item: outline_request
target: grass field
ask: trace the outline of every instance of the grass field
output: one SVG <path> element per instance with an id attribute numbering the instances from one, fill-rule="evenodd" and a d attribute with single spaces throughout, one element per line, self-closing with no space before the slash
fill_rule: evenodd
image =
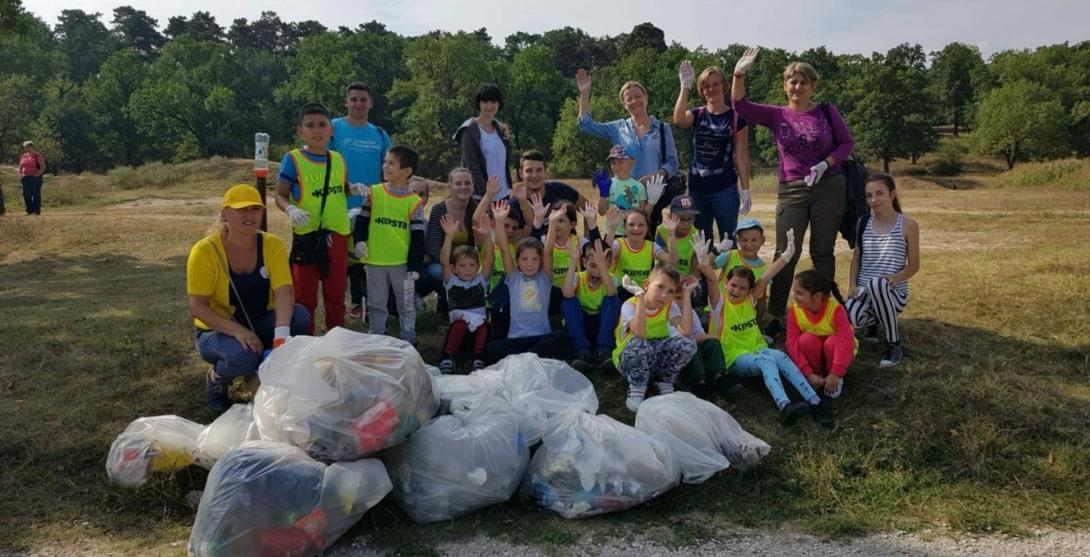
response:
<path id="1" fill-rule="evenodd" d="M 744 426 L 773 445 L 773 454 L 748 473 L 724 472 L 701 486 L 681 486 L 649 504 L 615 515 L 575 523 L 529 511 L 513 501 L 446 524 L 415 526 L 388 500 L 367 514 L 349 535 L 368 535 L 380 549 L 429 554 L 437 541 L 480 534 L 547 546 L 572 543 L 585 533 L 643 534 L 680 547 L 697 541 L 726 526 L 784 527 L 833 536 L 892 530 L 1019 534 L 1035 527 L 1084 529 L 1090 526 L 1090 262 L 1090 188 L 1069 178 L 1090 175 L 1086 161 L 998 174 L 998 165 L 978 160 L 961 176 L 940 181 L 952 190 L 920 177 L 900 177 L 902 204 L 922 224 L 922 264 L 904 320 L 904 338 L 912 357 L 896 370 L 878 370 L 879 348 L 865 345 L 849 373 L 844 397 L 834 406 L 840 427 L 826 432 L 808 421 L 783 429 L 761 385 L 720 401 Z M 135 417 L 173 413 L 205 424 L 214 417 L 203 402 L 203 365 L 195 352 L 185 308 L 184 263 L 190 246 L 213 224 L 222 190 L 248 175 L 245 161 L 217 160 L 115 172 L 108 176 L 47 177 L 42 218 L 25 218 L 12 169 L 0 169 L 9 213 L 0 220 L 0 487 L 0 551 L 182 555 L 195 512 L 185 502 L 186 493 L 203 488 L 206 472 L 194 469 L 134 491 L 108 485 L 103 466 L 111 440 Z M 633 416 L 623 408 L 624 384 L 618 375 L 592 375 L 605 412 L 630 423 Z M 774 217 L 773 179 L 767 175 L 758 180 L 753 213 L 768 224 Z M 425 359 L 436 362 L 442 325 L 429 315 L 420 320 Z M 287 219 L 278 211 L 271 214 L 272 230 L 287 235 Z M 845 278 L 849 256 L 842 242 L 838 267 Z"/>

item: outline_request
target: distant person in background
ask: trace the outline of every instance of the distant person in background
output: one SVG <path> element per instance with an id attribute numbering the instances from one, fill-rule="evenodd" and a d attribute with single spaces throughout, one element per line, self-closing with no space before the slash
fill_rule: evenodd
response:
<path id="1" fill-rule="evenodd" d="M 256 389 L 256 374 L 265 350 L 276 348 L 292 336 L 306 333 L 311 315 L 301 304 L 295 304 L 287 250 L 282 240 L 272 234 L 259 230 L 265 210 L 258 191 L 252 185 L 240 184 L 229 189 L 224 195 L 218 224 L 208 236 L 197 242 L 191 249 L 187 263 L 187 291 L 189 312 L 196 326 L 195 343 L 202 358 L 212 365 L 206 377 L 208 403 L 213 410 L 222 411 L 229 408 L 228 387 L 236 377 L 245 377 L 251 390 Z"/>
<path id="2" fill-rule="evenodd" d="M 484 195 L 487 181 L 490 176 L 497 176 L 499 180 L 499 191 L 491 201 L 508 198 L 513 184 L 508 163 L 512 152 L 508 127 L 495 118 L 497 114 L 503 107 L 503 96 L 497 85 L 484 83 L 479 89 L 473 103 L 478 115 L 463 122 L 453 137 L 460 147 L 462 165 L 471 172 L 474 184 L 474 197 L 479 200 Z"/>
<path id="3" fill-rule="evenodd" d="M 33 141 L 23 141 L 23 153 L 20 158 L 19 167 L 23 196 L 27 215 L 41 215 L 41 192 L 46 165 L 44 158 L 37 148 Z"/>
<path id="4" fill-rule="evenodd" d="M 705 106 L 688 109 L 689 93 L 694 80 L 694 70 L 687 60 L 680 65 L 679 75 L 681 87 L 673 115 L 673 123 L 680 128 L 693 128 L 692 162 L 689 168 L 688 191 L 700 212 L 696 217 L 695 226 L 709 239 L 717 239 L 724 235 L 733 236 L 739 214 L 747 215 L 751 207 L 750 176 L 746 122 L 735 114 L 725 97 L 727 82 L 722 70 L 714 66 L 707 67 L 695 79 L 698 93 L 706 102 Z M 713 219 L 718 228 L 719 236 L 713 235 Z"/>
<path id="5" fill-rule="evenodd" d="M 328 148 L 342 154 L 346 163 L 349 183 L 368 187 L 382 182 L 382 161 L 392 143 L 386 131 L 381 127 L 369 122 L 369 114 L 374 102 L 370 87 L 360 81 L 347 85 L 345 105 L 349 115 L 332 120 L 333 135 Z M 364 262 L 350 255 L 348 270 L 349 287 L 352 306 L 348 313 L 350 317 L 360 319 L 364 316 L 366 285 Z M 347 195 L 347 206 L 353 218 L 358 212 L 364 198 L 358 195 Z"/>
<path id="6" fill-rule="evenodd" d="M 854 141 L 847 125 L 835 106 L 816 103 L 810 99 L 817 87 L 819 76 L 811 65 L 800 62 L 790 63 L 783 72 L 783 87 L 788 100 L 787 106 L 768 105 L 753 103 L 745 97 L 745 74 L 755 62 L 759 49 L 751 47 L 738 61 L 735 68 L 731 96 L 735 111 L 747 121 L 768 127 L 776 143 L 780 160 L 776 226 L 776 257 L 786 249 L 787 230 L 795 229 L 795 253 L 801 252 L 801 243 L 806 230 L 810 229 L 810 254 L 814 267 L 832 280 L 835 275 L 835 245 L 841 221 L 847 209 L 847 187 L 840 163 L 853 152 Z M 772 317 L 765 331 L 771 337 L 782 331 L 790 286 L 788 280 L 773 281 L 768 312 Z M 788 264 L 782 276 L 793 276 L 797 259 Z"/>

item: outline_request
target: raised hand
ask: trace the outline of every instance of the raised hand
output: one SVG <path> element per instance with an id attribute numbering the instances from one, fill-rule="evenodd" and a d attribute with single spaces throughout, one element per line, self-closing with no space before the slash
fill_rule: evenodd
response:
<path id="1" fill-rule="evenodd" d="M 733 247 L 734 244 L 728 234 L 724 233 L 722 239 L 719 243 L 715 245 L 716 249 L 721 253 L 725 253 L 730 251 Z"/>
<path id="2" fill-rule="evenodd" d="M 612 181 L 608 170 L 604 169 L 599 169 L 593 175 L 593 181 L 598 190 L 600 198 L 608 198 L 610 192 Z"/>
<path id="3" fill-rule="evenodd" d="M 548 217 L 550 225 L 556 223 L 560 218 L 564 217 L 566 213 L 563 208 L 558 208 L 550 212 Z"/>
<path id="4" fill-rule="evenodd" d="M 692 242 L 694 255 L 699 265 L 710 265 L 710 240 L 706 239 L 703 231 L 697 230 L 694 234 Z"/>
<path id="5" fill-rule="evenodd" d="M 486 182 L 486 186 L 485 197 L 490 200 L 500 191 L 500 180 L 499 176 L 490 176 Z"/>
<path id="6" fill-rule="evenodd" d="M 621 222 L 621 218 L 620 213 L 616 206 L 612 206 L 607 211 L 607 223 L 610 229 L 610 230 L 614 230 L 619 226 Z"/>
<path id="7" fill-rule="evenodd" d="M 804 180 L 807 186 L 812 187 L 821 180 L 822 176 L 829 167 L 829 164 L 824 160 L 810 168 L 810 173 Z"/>
<path id="8" fill-rule="evenodd" d="M 789 262 L 792 260 L 795 254 L 795 243 L 794 228 L 788 230 L 786 234 L 787 246 L 781 254 L 781 257 L 785 259 Z"/>
<path id="9" fill-rule="evenodd" d="M 457 233 L 460 228 L 460 222 L 449 215 L 443 215 L 440 222 L 442 229 L 447 236 L 451 236 Z"/>
<path id="10" fill-rule="evenodd" d="M 575 78 L 578 90 L 581 94 L 590 92 L 592 81 L 590 76 L 585 69 L 579 68 L 576 73 Z"/>
<path id="11" fill-rule="evenodd" d="M 684 278 L 682 282 L 683 295 L 687 297 L 691 298 L 693 293 L 699 285 L 699 280 L 696 276 L 689 275 Z"/>
<path id="12" fill-rule="evenodd" d="M 623 288 L 630 293 L 635 296 L 640 296 L 644 294 L 644 289 L 632 279 L 629 275 L 625 274 L 622 279 L 622 288 Z"/>
<path id="13" fill-rule="evenodd" d="M 680 223 L 680 220 L 678 216 L 672 213 L 663 215 L 663 223 L 665 227 L 670 234 L 671 237 L 675 236 L 676 231 Z"/>
<path id="14" fill-rule="evenodd" d="M 759 47 L 754 47 L 746 50 L 742 56 L 736 63 L 734 70 L 734 74 L 740 74 L 745 75 L 755 62 L 755 61 L 759 52 Z"/>
<path id="15" fill-rule="evenodd" d="M 473 224 L 473 229 L 476 234 L 483 235 L 488 235 L 492 230 L 492 222 L 486 214 L 479 219 L 476 219 Z"/>
<path id="16" fill-rule="evenodd" d="M 687 89 L 691 89 L 693 83 L 695 79 L 695 73 L 689 59 L 681 62 L 679 69 L 679 79 L 681 88 Z"/>
<path id="17" fill-rule="evenodd" d="M 528 196 L 527 192 L 527 188 L 525 182 L 520 182 L 512 187 L 512 191 L 511 195 L 517 200 L 521 203 L 527 201 Z"/>
<path id="18" fill-rule="evenodd" d="M 492 211 L 497 223 L 502 222 L 501 219 L 506 218 L 510 212 L 510 208 L 506 199 L 500 200 L 492 203 Z M 498 223 L 496 227 L 499 227 Z"/>
<path id="19" fill-rule="evenodd" d="M 656 173 L 647 181 L 646 185 L 649 205 L 656 205 L 664 192 L 665 184 L 665 178 L 660 174 Z"/>
<path id="20" fill-rule="evenodd" d="M 534 222 L 537 224 L 543 222 L 549 209 L 543 204 L 543 197 L 541 193 L 536 193 L 531 196 L 531 206 L 534 216 Z"/>
<path id="21" fill-rule="evenodd" d="M 585 204 L 583 210 L 584 222 L 589 230 L 597 227 L 598 210 L 596 204 L 589 201 Z"/>

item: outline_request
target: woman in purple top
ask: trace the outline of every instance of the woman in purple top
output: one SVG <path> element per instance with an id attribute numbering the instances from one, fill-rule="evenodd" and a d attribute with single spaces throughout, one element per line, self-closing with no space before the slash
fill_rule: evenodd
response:
<path id="1" fill-rule="evenodd" d="M 696 217 L 695 225 L 708 239 L 727 235 L 733 239 L 739 213 L 747 215 L 751 207 L 750 190 L 750 174 L 746 122 L 738 117 L 727 102 L 725 90 L 727 83 L 724 72 L 716 66 L 708 66 L 697 78 L 689 61 L 683 61 L 679 70 L 680 90 L 673 114 L 673 123 L 680 128 L 693 127 L 693 155 L 689 170 L 688 186 L 689 194 L 701 211 Z M 689 98 L 694 79 L 697 91 L 706 102 L 705 106 L 689 109 Z M 719 230 L 719 236 L 713 234 L 713 219 Z"/>
<path id="2" fill-rule="evenodd" d="M 835 273 L 834 247 L 840 223 L 847 209 L 846 188 L 841 162 L 851 154 L 854 143 L 850 132 L 836 107 L 828 103 L 827 109 L 810 99 L 818 84 L 818 75 L 811 65 L 799 62 L 790 63 L 783 72 L 784 88 L 788 101 L 787 106 L 764 105 L 751 102 L 745 98 L 745 74 L 755 61 L 759 49 L 751 48 L 738 60 L 734 72 L 731 97 L 735 111 L 747 121 L 768 127 L 773 135 L 780 156 L 779 183 L 776 214 L 776 259 L 786 248 L 788 229 L 795 229 L 796 253 L 800 252 L 802 239 L 808 226 L 810 230 L 810 254 L 814 268 L 833 278 Z M 767 330 L 773 335 L 780 330 L 797 258 L 785 267 L 783 274 L 788 280 L 774 280 L 771 290 L 769 312 L 774 317 Z"/>

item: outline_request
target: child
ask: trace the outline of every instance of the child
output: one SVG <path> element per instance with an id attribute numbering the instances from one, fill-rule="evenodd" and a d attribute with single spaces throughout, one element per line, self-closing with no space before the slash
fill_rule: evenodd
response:
<path id="1" fill-rule="evenodd" d="M 760 257 L 759 251 L 765 242 L 764 228 L 756 218 L 749 217 L 741 220 L 738 224 L 734 234 L 735 242 L 726 237 L 720 245 L 721 253 L 715 258 L 715 268 L 721 269 L 720 275 L 717 281 L 721 294 L 725 294 L 727 272 L 734 267 L 741 266 L 749 269 L 753 272 L 756 281 L 760 281 L 768 267 L 767 263 Z M 763 289 L 754 296 L 758 301 L 756 306 L 758 323 L 763 322 L 767 307 L 767 292 Z M 782 325 L 778 324 L 770 328 L 771 333 L 777 333 L 782 329 Z M 735 244 L 735 249 L 730 249 L 731 244 Z"/>
<path id="2" fill-rule="evenodd" d="M 616 347 L 613 352 L 613 363 L 630 385 L 625 407 L 635 413 L 645 397 L 648 384 L 654 382 L 660 395 L 674 392 L 674 383 L 683 367 L 691 360 L 697 350 L 696 342 L 690 336 L 692 329 L 691 294 L 697 280 L 688 280 L 683 284 L 679 272 L 668 263 L 655 266 L 641 286 L 626 275 L 623 279 L 623 285 L 634 296 L 622 305 L 619 323 L 616 329 Z M 682 291 L 681 308 L 674 301 L 677 291 Z"/>
<path id="3" fill-rule="evenodd" d="M 467 335 L 473 335 L 473 370 L 483 369 L 488 335 L 488 326 L 486 320 L 486 294 L 487 280 L 492 264 L 493 253 L 488 221 L 483 219 L 484 227 L 474 229 L 484 240 L 482 247 L 483 258 L 479 260 L 477 251 L 473 246 L 463 245 L 452 251 L 454 237 L 460 230 L 460 222 L 445 214 L 441 220 L 444 236 L 444 243 L 440 253 L 443 283 L 449 308 L 450 325 L 444 346 L 443 357 L 439 367 L 442 373 L 447 374 L 454 372 L 454 357 L 458 355 Z"/>
<path id="4" fill-rule="evenodd" d="M 347 188 L 347 170 L 343 156 L 327 148 L 332 132 L 330 113 L 321 104 L 311 103 L 300 108 L 297 132 L 306 144 L 303 148 L 290 151 L 281 161 L 277 185 L 276 204 L 291 218 L 293 233 L 291 256 L 294 298 L 312 315 L 306 333 L 313 336 L 319 281 L 322 286 L 326 329 L 343 326 L 345 315 L 345 297 L 348 263 L 348 236 L 350 232 L 346 193 Z M 367 196 L 367 187 L 351 190 L 357 195 Z"/>
<path id="5" fill-rule="evenodd" d="M 438 286 L 426 280 L 416 280 L 414 286 L 414 306 L 418 314 L 427 311 L 427 306 L 423 297 L 438 289 Z M 430 187 L 428 179 L 414 175 L 409 180 L 409 189 L 420 198 L 420 206 L 422 209 L 427 206 L 430 194 Z M 425 258 L 427 249 L 425 244 Z"/>
<path id="6" fill-rule="evenodd" d="M 506 338 L 494 340 L 487 345 L 487 354 L 491 362 L 496 362 L 509 355 L 524 352 L 532 352 L 544 357 L 564 359 L 570 349 L 570 342 L 566 331 L 552 331 L 549 322 L 548 311 L 552 285 L 552 250 L 545 250 L 541 241 L 531 237 L 524 238 L 517 243 L 513 258 L 504 228 L 497 227 L 495 231 L 505 270 L 505 283 L 510 297 L 509 306 L 510 325 Z M 554 245 L 557 227 L 554 222 L 562 217 L 562 211 L 554 211 L 550 216 L 550 225 L 545 244 Z M 498 221 L 508 217 L 510 209 L 505 199 L 493 204 L 493 213 Z"/>
<path id="7" fill-rule="evenodd" d="M 668 246 L 665 250 L 654 243 L 647 240 L 647 235 L 650 219 L 643 209 L 631 209 L 625 216 L 625 237 L 619 240 L 613 240 L 614 221 L 619 213 L 611 208 L 608 212 L 609 218 L 609 227 L 607 231 L 607 242 L 612 246 L 614 257 L 612 272 L 615 277 L 629 276 L 638 284 L 648 278 L 656 260 L 664 263 L 673 264 L 677 253 L 675 233 L 678 223 L 678 218 L 672 214 L 663 219 L 668 232 Z M 621 293 L 622 302 L 626 300 L 632 295 L 626 291 Z"/>
<path id="8" fill-rule="evenodd" d="M 887 348 L 879 363 L 882 368 L 898 365 L 903 357 L 898 326 L 898 316 L 906 307 L 909 293 L 908 280 L 919 271 L 919 224 L 902 213 L 893 178 L 887 174 L 873 173 L 868 178 L 865 188 L 865 193 L 872 215 L 861 217 L 858 229 L 858 235 L 851 265 L 851 287 L 845 307 L 852 323 L 856 328 L 865 327 L 872 331 L 879 324 L 885 334 Z M 867 336 L 876 336 L 876 331 Z"/>
<path id="9" fill-rule="evenodd" d="M 683 277 L 688 276 L 698 276 L 697 266 L 693 260 L 694 240 L 695 231 L 694 226 L 696 216 L 700 214 L 692 198 L 687 195 L 681 195 L 671 201 L 669 213 L 677 218 L 677 227 L 673 233 L 676 245 L 676 259 L 675 266 Z M 663 249 L 669 249 L 669 243 L 670 233 L 667 229 L 665 222 L 656 228 L 655 243 Z"/>
<path id="10" fill-rule="evenodd" d="M 577 272 L 580 258 L 569 256 L 573 252 L 578 254 L 579 241 L 575 234 L 577 219 L 577 212 L 574 204 L 567 200 L 556 201 L 548 207 L 544 205 L 541 194 L 533 194 L 531 206 L 534 216 L 532 236 L 540 240 L 545 230 L 544 220 L 547 214 L 559 211 L 562 215 L 554 221 L 557 228 L 555 232 L 556 244 L 547 247 L 552 250 L 553 262 L 551 302 L 549 310 L 549 316 L 558 316 L 561 312 L 561 306 L 564 298 L 562 288 L 570 268 Z M 551 231 L 552 222 L 548 229 Z"/>
<path id="11" fill-rule="evenodd" d="M 709 291 L 712 304 L 712 333 L 720 339 L 729 373 L 738 378 L 763 376 L 766 387 L 775 401 L 780 412 L 781 422 L 785 425 L 792 425 L 808 411 L 817 422 L 825 427 L 833 427 L 832 417 L 802 373 L 787 354 L 769 348 L 757 324 L 755 307 L 757 292 L 762 291 L 772 277 L 793 258 L 794 242 L 789 242 L 788 247 L 779 259 L 770 265 L 760 280 L 756 280 L 752 271 L 744 266 L 734 267 L 727 272 L 726 294 L 722 296 L 717 288 Z M 781 374 L 803 396 L 806 402 L 791 402 L 783 388 Z M 789 230 L 788 237 L 793 239 L 793 230 Z"/>
<path id="12" fill-rule="evenodd" d="M 423 213 L 423 200 L 409 188 L 409 181 L 419 162 L 418 154 L 408 147 L 395 145 L 388 150 L 383 163 L 383 175 L 386 182 L 373 186 L 358 218 L 363 220 L 354 233 L 359 259 L 367 258 L 366 275 L 370 334 L 385 334 L 388 297 L 392 286 L 400 324 L 400 339 L 415 343 L 416 308 L 414 302 L 414 287 L 420 271 L 425 250 L 425 223 Z"/>
<path id="13" fill-rule="evenodd" d="M 726 375 L 726 364 L 722 347 L 718 338 L 706 332 L 701 323 L 697 311 L 694 306 L 692 331 L 689 336 L 697 343 L 697 352 L 681 372 L 681 378 L 697 396 L 707 397 L 716 389 L 724 386 L 721 381 Z M 704 241 L 702 233 L 698 231 L 694 236 L 699 240 L 691 253 L 693 269 L 699 273 L 706 269 L 709 281 L 714 284 L 714 274 L 711 269 L 709 253 L 710 241 Z M 681 303 L 680 295 L 675 301 Z"/>
<path id="14" fill-rule="evenodd" d="M 822 272 L 812 269 L 798 274 L 792 286 L 793 302 L 787 313 L 787 352 L 815 389 L 822 388 L 827 396 L 834 399 L 840 396 L 843 386 L 843 379 L 857 349 L 857 339 L 847 313 L 842 305 L 843 301 L 835 282 Z"/>
<path id="15" fill-rule="evenodd" d="M 647 190 L 643 183 L 631 177 L 631 172 L 635 165 L 636 160 L 619 145 L 613 145 L 607 159 L 613 175 L 612 180 L 604 170 L 594 174 L 594 181 L 599 190 L 599 214 L 604 216 L 609 208 L 615 208 L 619 211 L 622 223 L 628 211 L 635 209 L 649 210 Z M 613 234 L 620 237 L 625 233 L 623 225 L 613 225 Z"/>
<path id="16" fill-rule="evenodd" d="M 584 243 L 582 250 L 582 264 L 585 271 L 574 273 L 574 267 L 570 267 L 562 289 L 565 300 L 562 305 L 565 325 L 571 336 L 576 356 L 571 366 L 581 371 L 594 367 L 601 367 L 609 362 L 615 345 L 614 332 L 620 312 L 620 303 L 615 282 L 609 271 L 611 253 L 600 239 Z M 589 230 L 596 230 L 597 209 L 588 201 L 584 211 L 584 220 Z"/>

